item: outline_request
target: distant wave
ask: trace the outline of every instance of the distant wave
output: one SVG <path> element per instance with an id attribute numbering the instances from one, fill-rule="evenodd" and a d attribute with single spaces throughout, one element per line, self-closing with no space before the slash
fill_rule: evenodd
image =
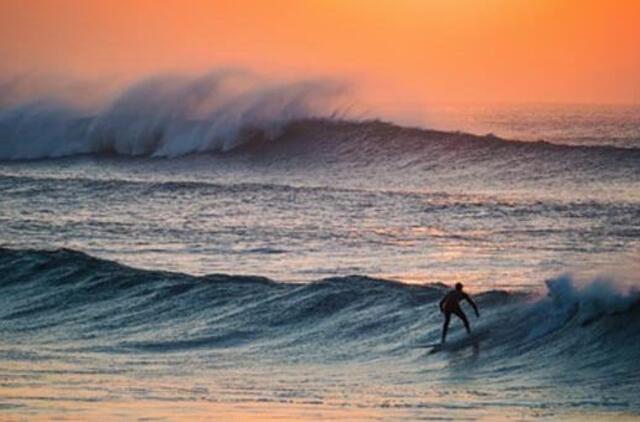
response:
<path id="1" fill-rule="evenodd" d="M 165 353 L 232 349 L 239 354 L 282 354 L 308 359 L 372 358 L 381 354 L 405 354 L 412 344 L 438 339 L 442 321 L 436 305 L 447 287 L 439 284 L 410 285 L 358 275 L 330 278 L 307 284 L 278 283 L 263 277 L 218 274 L 199 277 L 176 273 L 138 270 L 71 250 L 17 250 L 0 248 L 0 270 L 4 275 L 0 282 L 0 318 L 3 322 L 3 339 L 27 334 L 37 337 L 39 342 L 57 344 L 61 337 L 85 351 L 119 353 Z M 489 370 L 497 355 L 502 369 L 508 359 L 514 359 L 513 373 L 529 374 L 538 370 L 548 371 L 569 361 L 596 377 L 616 379 L 617 374 L 638 370 L 640 330 L 640 291 L 619 291 L 612 281 L 598 280 L 579 286 L 567 275 L 547 282 L 548 296 L 493 290 L 475 294 L 483 317 L 472 322 L 479 333 L 489 333 L 482 345 L 487 360 L 480 362 Z M 456 338 L 457 326 L 451 335 Z"/>
<path id="2" fill-rule="evenodd" d="M 0 159 L 14 160 L 59 157 L 86 154 L 102 154 L 109 153 L 121 155 L 170 157 L 199 152 L 227 151 L 248 140 L 257 137 L 271 139 L 280 135 L 285 124 L 298 119 L 335 116 L 340 110 L 349 89 L 345 84 L 330 80 L 315 79 L 284 82 L 267 80 L 250 72 L 234 70 L 219 70 L 199 77 L 167 76 L 150 78 L 134 84 L 95 112 L 70 103 L 46 99 L 37 99 L 17 105 L 7 106 L 0 110 Z"/>
<path id="3" fill-rule="evenodd" d="M 81 107 L 68 102 L 40 99 L 0 108 L 0 160 L 41 159 L 85 155 L 172 157 L 203 153 L 238 152 L 280 153 L 285 160 L 288 154 L 313 157 L 319 151 L 337 161 L 365 157 L 364 161 L 388 159 L 409 154 L 411 160 L 418 162 L 434 155 L 445 155 L 449 158 L 480 160 L 496 157 L 506 161 L 529 158 L 529 153 L 545 160 L 549 154 L 565 159 L 569 154 L 587 160 L 604 154 L 618 160 L 640 162 L 640 149 L 608 146 L 581 146 L 557 145 L 544 142 L 521 142 L 505 140 L 491 135 L 483 136 L 403 127 L 374 120 L 354 121 L 349 113 L 349 87 L 343 83 L 322 79 L 278 82 L 265 79 L 248 72 L 226 70 L 213 72 L 199 77 L 174 76 L 154 77 L 134 84 L 96 110 Z M 515 151 L 520 157 L 508 156 Z"/>

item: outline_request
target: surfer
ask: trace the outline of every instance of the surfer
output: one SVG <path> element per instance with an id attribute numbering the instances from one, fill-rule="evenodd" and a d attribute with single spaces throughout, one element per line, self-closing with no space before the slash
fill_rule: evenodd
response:
<path id="1" fill-rule="evenodd" d="M 465 314 L 460 307 L 459 302 L 464 299 L 470 303 L 478 317 L 480 316 L 476 305 L 469 296 L 464 292 L 462 283 L 456 283 L 455 290 L 448 292 L 439 304 L 440 311 L 444 314 L 445 319 L 443 327 L 442 338 L 442 343 L 445 342 L 450 319 L 452 313 L 459 317 L 463 322 L 466 330 L 469 335 L 471 332 L 468 320 Z"/>

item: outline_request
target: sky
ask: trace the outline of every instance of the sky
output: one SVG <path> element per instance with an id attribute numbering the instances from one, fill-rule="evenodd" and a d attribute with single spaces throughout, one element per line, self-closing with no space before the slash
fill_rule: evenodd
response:
<path id="1" fill-rule="evenodd" d="M 240 66 L 272 74 L 328 76 L 353 81 L 374 101 L 389 107 L 408 108 L 424 103 L 495 102 L 640 103 L 640 1 L 634 0 L 217 0 L 0 0 L 0 72 L 7 74 L 56 75 L 91 80 L 115 78 L 137 78 L 165 72 L 202 72 L 222 66 Z"/>

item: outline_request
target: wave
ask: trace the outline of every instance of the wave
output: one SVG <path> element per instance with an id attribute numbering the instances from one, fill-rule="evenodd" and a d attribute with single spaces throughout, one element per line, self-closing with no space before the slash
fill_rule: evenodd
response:
<path id="1" fill-rule="evenodd" d="M 283 160 L 294 158 L 317 159 L 319 154 L 327 162 L 357 161 L 362 164 L 388 162 L 401 168 L 416 166 L 423 168 L 434 162 L 479 162 L 494 161 L 502 167 L 530 162 L 571 161 L 578 167 L 621 166 L 637 173 L 640 149 L 609 146 L 562 145 L 545 142 L 522 142 L 487 136 L 404 127 L 376 120 L 355 120 L 350 108 L 353 101 L 350 86 L 333 80 L 315 79 L 292 81 L 273 81 L 248 72 L 233 70 L 219 70 L 199 77 L 165 76 L 146 79 L 132 85 L 101 106 L 83 107 L 70 102 L 39 99 L 0 108 L 0 160 L 42 159 L 86 155 L 161 157 L 171 158 L 194 154 L 226 153 L 230 156 L 240 153 Z"/>
<path id="2" fill-rule="evenodd" d="M 133 84 L 97 111 L 65 101 L 49 99 L 38 99 L 4 108 L 0 112 L 0 159 L 17 160 L 109 153 L 127 156 L 146 156 L 169 157 L 201 152 L 227 151 L 248 140 L 258 137 L 269 139 L 277 137 L 288 122 L 304 118 L 336 116 L 349 93 L 346 84 L 326 79 L 314 79 L 295 81 L 271 81 L 247 71 L 226 69 L 195 77 L 174 75 L 153 77 Z"/>
<path id="3" fill-rule="evenodd" d="M 3 338 L 13 340 L 28 337 L 49 349 L 65 342 L 77 350 L 99 353 L 225 353 L 230 350 L 237 356 L 283 359 L 318 360 L 377 359 L 381 356 L 407 357 L 412 344 L 437 341 L 442 320 L 436 305 L 448 287 L 442 284 L 414 285 L 356 275 L 330 278 L 307 284 L 279 283 L 263 277 L 215 274 L 198 277 L 185 274 L 135 269 L 70 250 L 18 250 L 1 248 L 0 269 L 5 276 L 0 282 L 0 318 L 3 322 Z M 581 285 L 565 274 L 547 282 L 548 294 L 493 290 L 474 294 L 483 317 L 472 321 L 473 328 L 484 337 L 481 344 L 487 370 L 498 370 L 506 365 L 529 376 L 537 369 L 548 371 L 554 365 L 571 365 L 594 372 L 594 376 L 606 377 L 630 371 L 638 372 L 640 329 L 640 291 L 620 290 L 613 281 L 597 280 Z M 454 346 L 462 334 L 455 321 L 451 335 Z"/>
<path id="4" fill-rule="evenodd" d="M 228 165 L 230 170 L 250 167 L 289 171 L 297 169 L 306 172 L 315 170 L 324 172 L 328 169 L 344 170 L 349 177 L 370 172 L 374 175 L 384 173 L 389 177 L 409 178 L 421 186 L 424 174 L 447 181 L 452 177 L 457 185 L 464 180 L 504 180 L 511 184 L 516 181 L 567 180 L 582 184 L 590 180 L 630 183 L 640 177 L 640 149 L 597 146 L 558 145 L 545 142 L 523 142 L 506 140 L 491 136 L 481 137 L 469 134 L 402 127 L 379 121 L 358 122 L 322 119 L 305 119 L 286 122 L 281 121 L 270 127 L 278 132 L 254 132 L 237 127 L 234 136 L 243 133 L 240 137 L 230 138 L 228 143 L 192 137 L 188 148 L 178 140 L 166 142 L 160 132 L 154 141 L 141 139 L 139 143 L 130 137 L 122 145 L 113 134 L 94 138 L 72 124 L 53 125 L 58 129 L 44 128 L 45 137 L 32 142 L 21 142 L 22 136 L 0 146 L 0 159 L 10 160 L 58 158 L 69 155 L 130 156 L 127 154 L 160 157 L 171 151 L 176 154 L 215 153 L 216 166 Z M 192 164 L 202 169 L 208 168 L 207 163 L 200 159 Z M 68 129 L 81 134 L 75 137 L 67 134 Z M 182 159 L 187 167 L 192 166 L 186 161 L 196 159 L 187 157 Z M 39 126 L 27 125 L 34 132 Z M 98 140 L 88 142 L 87 137 Z M 43 147 L 32 147 L 34 143 Z"/>

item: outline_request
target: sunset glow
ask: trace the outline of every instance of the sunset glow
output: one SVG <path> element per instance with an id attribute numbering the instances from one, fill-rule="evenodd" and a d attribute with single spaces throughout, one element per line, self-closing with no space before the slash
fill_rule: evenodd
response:
<path id="1" fill-rule="evenodd" d="M 405 0 L 397 1 L 336 0 L 214 1 L 185 0 L 85 1 L 61 0 L 20 1 L 3 0 L 0 4 L 0 67 L 7 73 L 70 74 L 80 78 L 131 77 L 176 70 L 203 71 L 222 65 L 239 65 L 270 72 L 292 74 L 309 72 L 360 81 L 371 97 L 388 104 L 470 101 L 638 102 L 640 87 L 640 1 L 625 0 L 612 3 L 601 0 L 569 1 L 546 0 L 434 1 Z"/>

